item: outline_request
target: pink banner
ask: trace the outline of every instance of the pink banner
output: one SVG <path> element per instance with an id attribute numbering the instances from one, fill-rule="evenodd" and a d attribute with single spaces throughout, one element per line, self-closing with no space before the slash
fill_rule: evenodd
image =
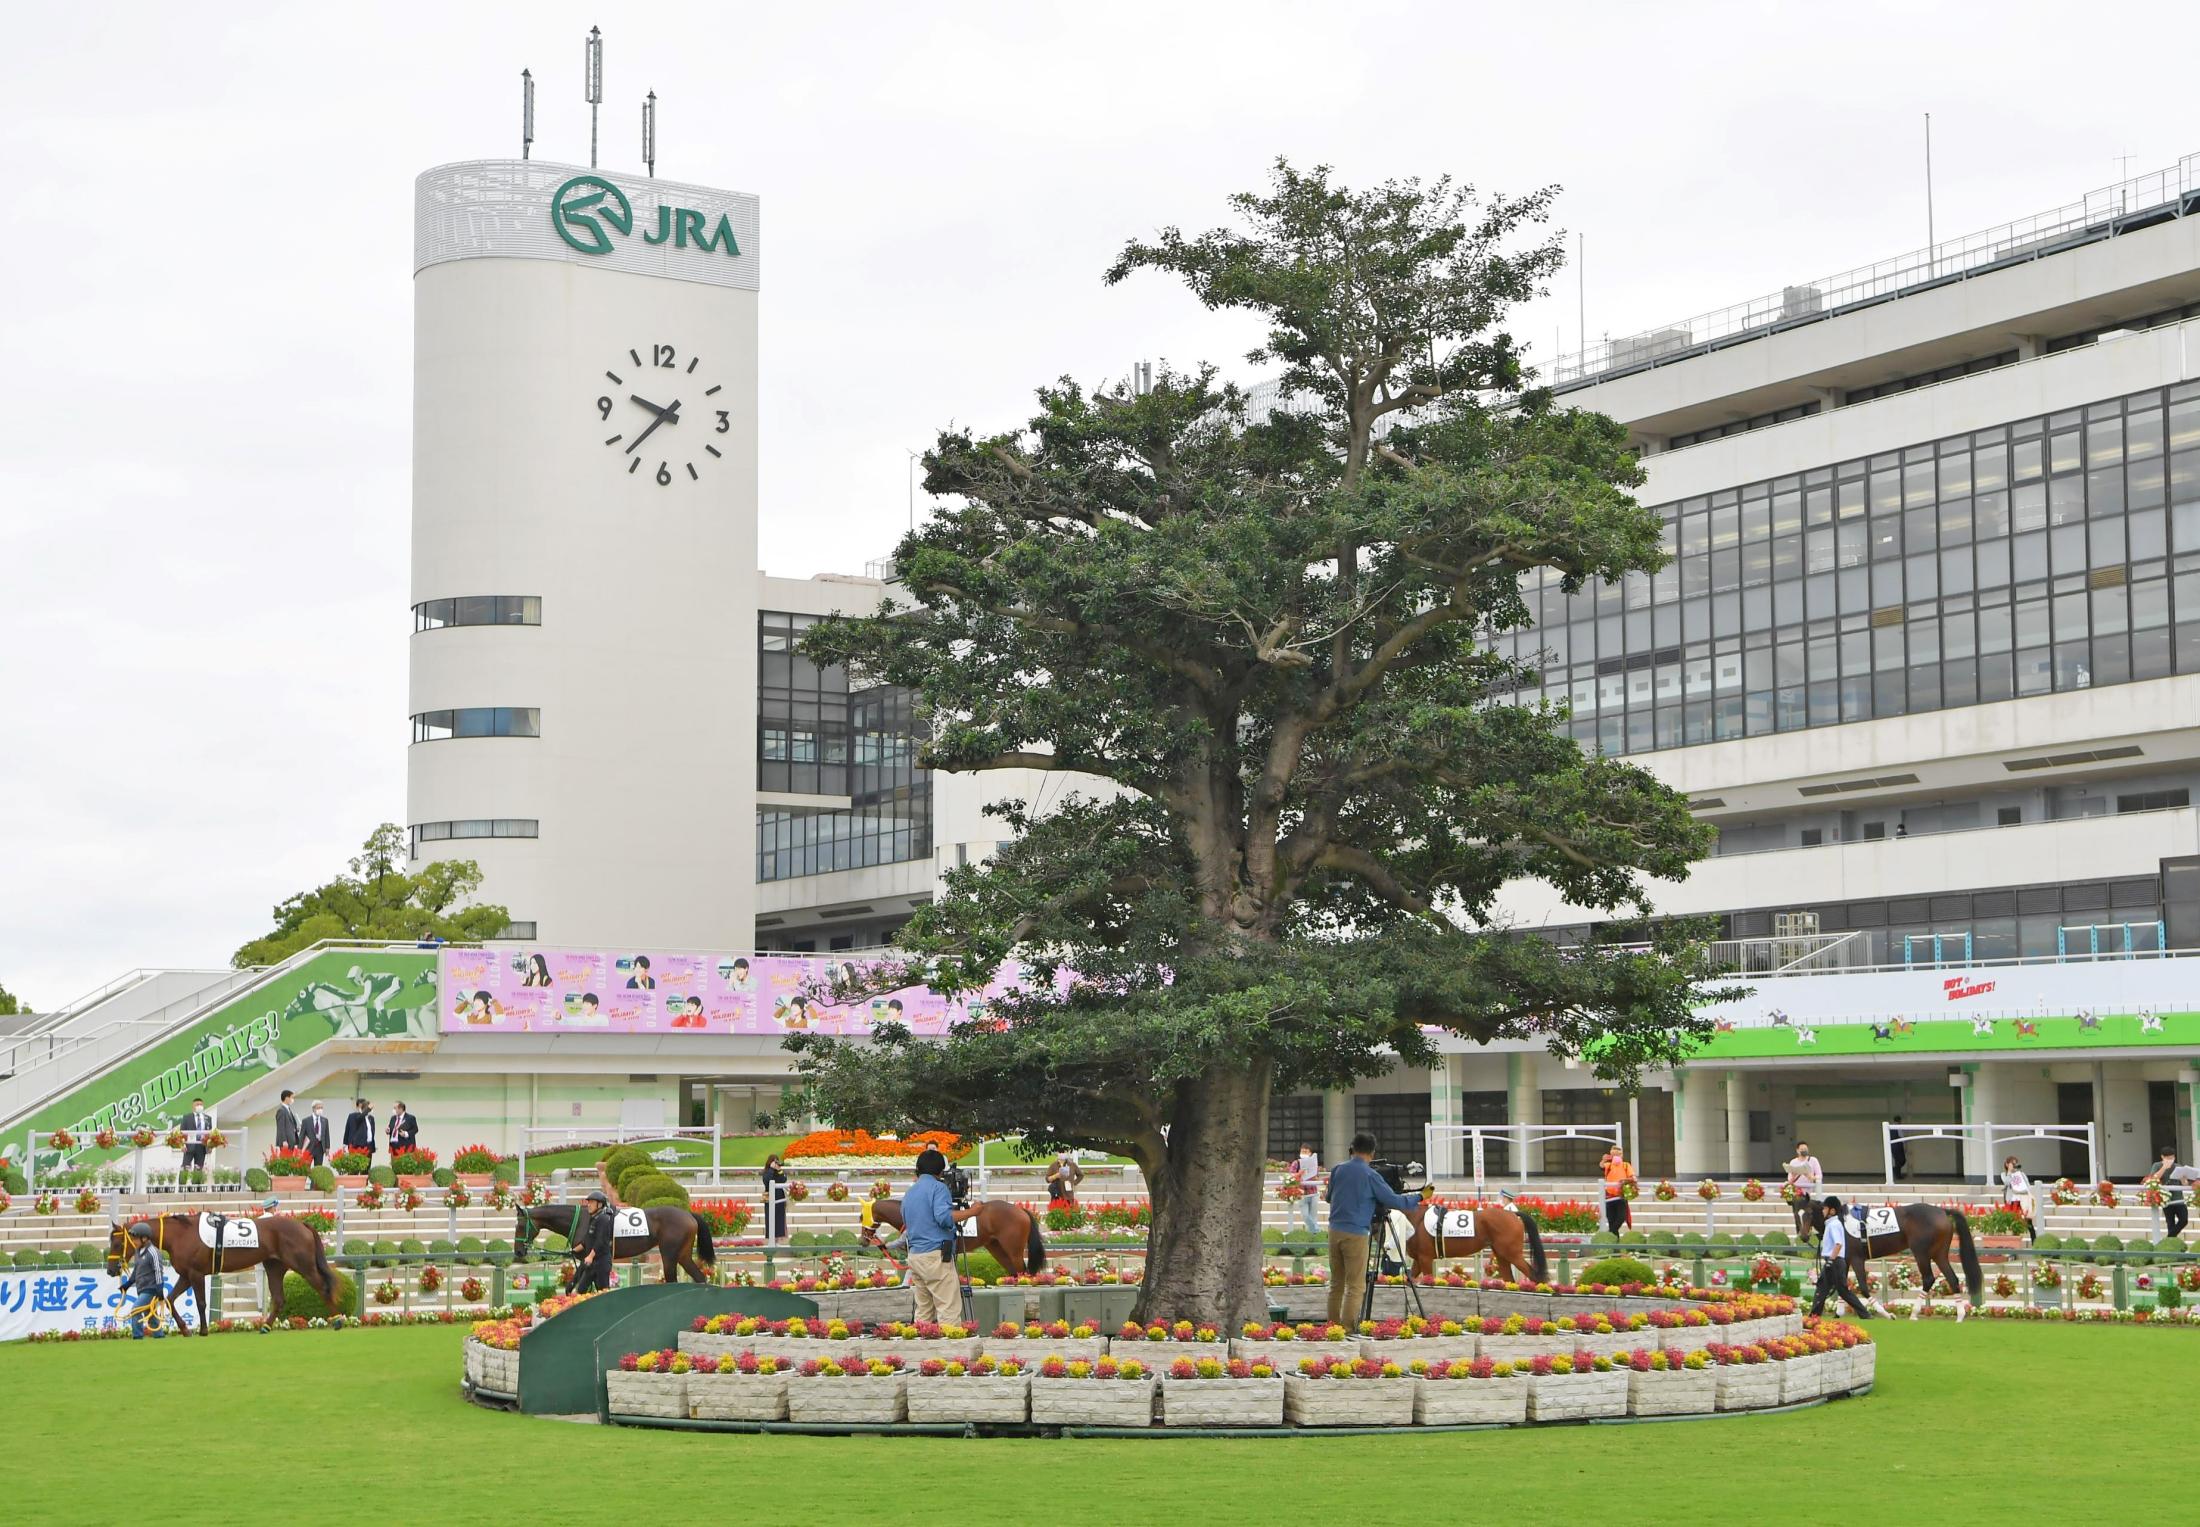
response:
<path id="1" fill-rule="evenodd" d="M 808 1031 L 837 1035 L 865 1035 L 880 1023 L 899 1022 L 921 1035 L 942 1035 L 951 1024 L 984 1017 L 990 998 L 1014 983 L 1019 972 L 1008 966 L 982 994 L 950 1000 L 919 986 L 853 1002 L 835 1003 L 820 992 L 837 972 L 860 979 L 867 963 L 803 955 L 704 955 L 633 951 L 502 948 L 440 951 L 441 1032 L 701 1033 L 771 1035 Z"/>

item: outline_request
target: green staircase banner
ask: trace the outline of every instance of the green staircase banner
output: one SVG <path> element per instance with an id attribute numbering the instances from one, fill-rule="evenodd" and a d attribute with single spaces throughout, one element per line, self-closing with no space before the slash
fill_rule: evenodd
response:
<path id="1" fill-rule="evenodd" d="M 29 1130 L 40 1143 L 54 1130 L 66 1128 L 84 1150 L 101 1127 L 126 1132 L 141 1122 L 157 1126 L 182 1116 L 195 1096 L 213 1105 L 331 1039 L 435 1039 L 437 1035 L 437 964 L 434 952 L 335 950 L 316 955 L 267 983 L 235 997 L 154 1046 L 116 1065 L 30 1116 Z"/>

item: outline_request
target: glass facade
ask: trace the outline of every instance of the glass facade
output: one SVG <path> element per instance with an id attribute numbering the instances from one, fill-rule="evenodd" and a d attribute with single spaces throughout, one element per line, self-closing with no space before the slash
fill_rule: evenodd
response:
<path id="1" fill-rule="evenodd" d="M 472 707 L 415 714 L 412 718 L 414 742 L 474 737 L 540 737 L 540 709 L 532 707 Z"/>
<path id="2" fill-rule="evenodd" d="M 816 622 L 812 616 L 763 611 L 759 623 L 758 789 L 763 792 L 849 796 L 849 809 L 758 809 L 756 879 L 761 882 L 931 857 L 932 848 L 930 772 L 917 766 L 918 737 L 911 694 L 888 686 L 850 692 L 845 670 L 813 664 L 795 648 L 801 632 Z"/>
<path id="3" fill-rule="evenodd" d="M 415 606 L 416 632 L 455 626 L 488 625 L 541 625 L 541 600 L 539 596 L 464 596 L 423 602 Z"/>
<path id="4" fill-rule="evenodd" d="M 1628 753 L 1927 711 L 2200 670 L 2200 383 L 2184 383 L 1659 506 L 1671 561 L 1662 571 L 1564 594 L 1555 575 L 1533 574 L 1523 590 L 1536 627 L 1498 638 L 1498 650 L 1539 668 L 1542 682 L 1517 698 L 1569 702 L 1573 736 L 1604 753 Z"/>
<path id="5" fill-rule="evenodd" d="M 421 844 L 458 839 L 499 838 L 535 838 L 539 836 L 539 821 L 535 819 L 458 819 L 414 824 L 411 829 L 411 857 L 418 858 Z"/>

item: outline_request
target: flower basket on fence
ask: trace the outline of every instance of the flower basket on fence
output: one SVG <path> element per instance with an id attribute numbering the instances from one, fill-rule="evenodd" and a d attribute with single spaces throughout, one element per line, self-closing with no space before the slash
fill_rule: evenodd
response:
<path id="1" fill-rule="evenodd" d="M 156 1137 L 155 1133 L 150 1127 L 140 1126 L 131 1132 L 128 1138 L 133 1148 L 141 1150 L 149 1148 L 155 1143 Z"/>
<path id="2" fill-rule="evenodd" d="M 1411 1425 L 1415 1414 L 1415 1379 L 1399 1363 L 1369 1357 L 1350 1360 L 1306 1356 L 1297 1364 L 1298 1372 L 1285 1374 L 1284 1415 L 1289 1423 L 1302 1426 Z"/>
<path id="3" fill-rule="evenodd" d="M 1741 1191 L 1743 1201 L 1753 1203 L 1762 1202 L 1766 1196 L 1766 1189 L 1760 1180 L 1753 1178 L 1746 1181 Z"/>
<path id="4" fill-rule="evenodd" d="M 1125 1358 L 1105 1357 L 1091 1361 L 1049 1358 L 1030 1378 L 1030 1419 L 1040 1425 L 1143 1427 L 1153 1424 L 1155 1388 L 1154 1370 L 1141 1357 Z"/>
<path id="5" fill-rule="evenodd" d="M 747 1353 L 736 1356 L 698 1355 L 689 1373 L 687 1396 L 694 1419 L 730 1421 L 780 1421 L 787 1418 L 788 1371 L 781 1359 Z"/>
<path id="6" fill-rule="evenodd" d="M 925 1359 L 905 1380 L 906 1418 L 912 1423 L 986 1422 L 1022 1424 L 1029 1413 L 1030 1377 L 1023 1364 L 1016 1360 L 981 1357 L 971 1362 L 936 1358 Z"/>
<path id="7" fill-rule="evenodd" d="M 1644 1348 L 1631 1353 L 1626 1362 L 1628 1378 L 1628 1414 L 1648 1416 L 1706 1413 L 1717 1409 L 1717 1373 L 1709 1354 L 1701 1350 L 1686 1352 Z"/>
<path id="8" fill-rule="evenodd" d="M 1525 1369 L 1509 1363 L 1479 1358 L 1415 1364 L 1413 1421 L 1422 1425 L 1514 1424 L 1526 1421 L 1529 1389 Z"/>
<path id="9" fill-rule="evenodd" d="M 1277 1426 L 1283 1422 L 1284 1382 L 1267 1360 L 1176 1359 L 1161 1383 L 1161 1419 L 1163 1426 Z"/>
<path id="10" fill-rule="evenodd" d="M 93 1143 L 96 1148 L 103 1150 L 112 1150 L 118 1146 L 118 1137 L 116 1131 L 110 1127 L 102 1127 L 93 1135 Z"/>
<path id="11" fill-rule="evenodd" d="M 690 1417 L 687 1396 L 688 1376 L 694 1359 L 676 1350 L 624 1354 L 617 1368 L 605 1371 L 607 1409 L 613 1415 L 682 1419 Z"/>
<path id="12" fill-rule="evenodd" d="M 1653 1197 L 1659 1202 L 1675 1202 L 1678 1197 L 1678 1191 L 1673 1183 L 1669 1180 L 1661 1180 L 1656 1186 Z"/>
<path id="13" fill-rule="evenodd" d="M 895 1423 L 905 1419 L 905 1377 L 898 1359 L 851 1359 L 844 1361 L 812 1358 L 796 1367 L 787 1386 L 788 1419 L 803 1423 Z"/>
<path id="14" fill-rule="evenodd" d="M 1625 1415 L 1629 1398 L 1626 1372 L 1616 1367 L 1610 1358 L 1583 1351 L 1536 1357 L 1529 1364 L 1528 1417 L 1534 1421 L 1573 1420 Z"/>

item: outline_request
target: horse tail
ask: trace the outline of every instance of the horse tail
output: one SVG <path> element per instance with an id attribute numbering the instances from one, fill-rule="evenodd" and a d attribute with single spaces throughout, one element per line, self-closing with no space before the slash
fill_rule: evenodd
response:
<path id="1" fill-rule="evenodd" d="M 1026 1271 L 1034 1275 L 1046 1266 L 1047 1252 L 1041 1232 L 1041 1216 L 1027 1209 L 1029 1227 L 1027 1238 Z"/>
<path id="2" fill-rule="evenodd" d="M 694 1216 L 696 1224 L 696 1240 L 695 1253 L 699 1261 L 707 1267 L 715 1267 L 715 1250 L 708 1217 L 697 1212 Z"/>
<path id="3" fill-rule="evenodd" d="M 337 1289 L 332 1269 L 326 1254 L 325 1243 L 322 1236 L 308 1227 L 308 1233 L 312 1236 L 314 1253 L 314 1271 L 321 1281 L 320 1292 L 324 1300 L 332 1306 L 331 1313 L 343 1313 L 333 1310 Z"/>
<path id="4" fill-rule="evenodd" d="M 1536 1219 L 1533 1215 L 1519 1214 L 1528 1248 L 1531 1265 L 1536 1281 L 1540 1283 L 1548 1281 L 1548 1262 Z"/>
<path id="5" fill-rule="evenodd" d="M 1953 1223 L 1970 1300 L 1975 1304 L 1983 1300 L 1983 1273 L 1967 1217 L 1960 1209 L 1950 1209 L 1949 1214 Z"/>

